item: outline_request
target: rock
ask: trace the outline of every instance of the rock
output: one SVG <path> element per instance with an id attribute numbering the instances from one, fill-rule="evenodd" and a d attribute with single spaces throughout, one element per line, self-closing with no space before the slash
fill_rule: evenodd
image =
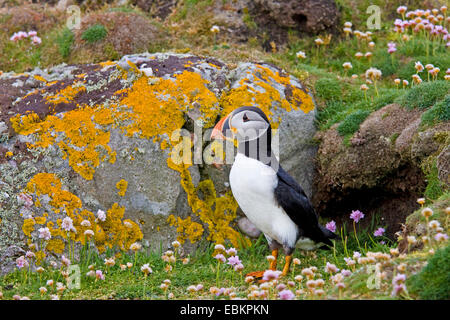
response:
<path id="1" fill-rule="evenodd" d="M 166 34 L 165 30 L 159 28 L 148 19 L 136 13 L 130 12 L 119 12 L 106 12 L 83 15 L 81 21 L 81 27 L 75 31 L 75 39 L 71 53 L 72 61 L 79 63 L 84 63 L 94 61 L 102 61 L 105 56 L 114 59 L 118 59 L 124 55 L 137 52 L 143 52 L 148 50 L 150 45 L 157 45 Z M 83 35 L 86 30 L 95 25 L 100 25 L 104 26 L 107 32 L 105 37 L 92 42 L 83 41 Z"/>
<path id="2" fill-rule="evenodd" d="M 207 201 L 206 209 L 217 207 L 220 200 L 229 199 L 221 204 L 228 212 L 229 229 L 236 214 L 228 181 L 229 166 L 219 170 L 208 164 L 208 150 L 212 145 L 209 139 L 211 129 L 220 118 L 241 105 L 257 105 L 265 111 L 278 131 L 278 143 L 282 166 L 301 183 L 308 195 L 312 194 L 313 160 L 316 148 L 311 142 L 315 132 L 314 123 L 315 111 L 313 98 L 296 78 L 273 66 L 262 63 L 241 63 L 232 69 L 220 61 L 207 57 L 167 53 L 126 55 L 116 62 L 104 62 L 97 64 L 62 65 L 46 70 L 37 70 L 19 75 L 3 73 L 0 77 L 0 121 L 6 128 L 0 140 L 0 182 L 4 193 L 0 195 L 2 226 L 0 230 L 0 252 L 14 243 L 18 245 L 24 243 L 22 224 L 25 217 L 49 212 L 49 220 L 57 217 L 51 201 L 52 195 L 38 196 L 32 193 L 33 201 L 40 200 L 40 207 L 30 209 L 16 198 L 36 176 L 61 182 L 61 192 L 68 192 L 70 199 L 80 199 L 80 208 L 94 214 L 99 210 L 124 210 L 125 218 L 139 225 L 150 247 L 162 245 L 167 248 L 177 235 L 176 229 L 167 223 L 169 214 L 181 219 L 190 218 L 212 234 L 216 231 L 204 221 L 212 218 L 191 210 L 195 203 Z M 191 142 L 200 147 L 200 162 L 195 162 L 186 169 L 177 166 L 178 156 L 191 149 Z M 12 86 L 19 79 L 24 83 L 21 88 Z M 190 144 L 181 145 L 180 140 Z"/>
<path id="3" fill-rule="evenodd" d="M 0 256 L 0 275 L 4 275 L 12 271 L 13 271 L 16 266 L 15 260 L 21 256 L 25 255 L 26 251 L 21 248 L 15 245 L 11 245 L 3 250 Z"/>
<path id="4" fill-rule="evenodd" d="M 70 6 L 74 4 L 74 1 L 72 0 L 59 0 L 55 6 L 56 9 L 60 11 L 64 11 Z"/>
<path id="5" fill-rule="evenodd" d="M 420 127 L 422 110 L 416 109 L 406 109 L 396 104 L 390 104 L 370 114 L 350 140 L 350 145 L 345 145 L 342 137 L 337 133 L 337 124 L 325 132 L 317 133 L 316 138 L 321 141 L 317 154 L 316 160 L 318 172 L 314 183 L 315 190 L 313 198 L 313 203 L 322 216 L 331 216 L 336 220 L 347 221 L 350 211 L 358 209 L 369 215 L 383 212 L 383 224 L 388 225 L 387 233 L 390 237 L 395 233 L 408 214 L 417 208 L 416 199 L 422 197 L 426 184 L 425 177 L 422 167 L 423 161 L 429 157 L 439 155 L 439 164 L 448 163 L 441 168 L 440 176 L 444 177 L 449 167 L 446 152 L 442 143 L 436 136 L 448 129 L 448 124 L 441 124 L 435 127 L 424 129 Z M 370 222 L 370 218 L 362 220 L 363 225 Z"/>
<path id="6" fill-rule="evenodd" d="M 438 172 L 438 177 L 440 181 L 444 182 L 449 188 L 450 184 L 450 147 L 447 145 L 437 157 L 436 162 L 436 164 Z"/>
<path id="7" fill-rule="evenodd" d="M 0 122 L 0 134 L 1 134 L 7 130 L 7 126 L 6 126 L 5 122 Z"/>
<path id="8" fill-rule="evenodd" d="M 168 0 L 170 1 L 164 0 L 131 0 L 130 3 L 138 7 L 144 11 L 150 13 L 152 17 L 157 17 L 163 20 L 167 18 L 171 13 L 176 6 L 179 0 Z"/>
<path id="9" fill-rule="evenodd" d="M 277 43 L 283 43 L 287 41 L 287 30 L 294 30 L 301 33 L 316 34 L 320 32 L 326 32 L 331 33 L 335 32 L 339 22 L 340 15 L 334 0 L 305 0 L 301 1 L 291 0 L 257 0 L 252 2 L 250 12 L 253 18 L 260 28 L 266 32 L 271 40 Z"/>
<path id="10" fill-rule="evenodd" d="M 284 28 L 291 28 L 302 32 L 315 33 L 332 30 L 336 27 L 339 21 L 339 12 L 334 1 L 330 0 L 305 0 L 301 1 L 285 0 L 255 0 L 255 7 L 252 12 L 258 16 L 258 18 L 267 23 L 274 23 L 278 26 Z M 263 15 L 268 15 L 264 19 Z"/>

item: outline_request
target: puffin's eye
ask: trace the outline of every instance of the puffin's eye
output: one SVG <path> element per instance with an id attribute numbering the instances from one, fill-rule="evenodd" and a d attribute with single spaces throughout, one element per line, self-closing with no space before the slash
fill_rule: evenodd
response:
<path id="1" fill-rule="evenodd" d="M 243 121 L 244 123 L 250 121 L 250 119 L 246 116 L 248 115 L 244 114 L 243 119 Z"/>

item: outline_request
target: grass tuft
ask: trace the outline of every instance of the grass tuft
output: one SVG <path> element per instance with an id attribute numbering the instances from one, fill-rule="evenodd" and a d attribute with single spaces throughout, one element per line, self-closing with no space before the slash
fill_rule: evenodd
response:
<path id="1" fill-rule="evenodd" d="M 427 265 L 417 274 L 413 276 L 409 280 L 409 287 L 411 288 L 411 292 L 418 294 L 421 299 L 434 300 L 446 300 L 450 299 L 450 246 L 447 246 L 436 251 L 436 252 L 428 261 Z"/>
<path id="2" fill-rule="evenodd" d="M 355 133 L 358 129 L 359 131 L 360 124 L 370 115 L 370 111 L 366 110 L 359 110 L 355 112 L 346 117 L 342 123 L 338 126 L 337 130 L 340 135 L 343 136 L 349 135 Z"/>
<path id="3" fill-rule="evenodd" d="M 104 26 L 100 24 L 95 24 L 84 31 L 81 37 L 83 41 L 84 40 L 91 44 L 101 40 L 105 38 L 108 32 Z"/>
<path id="4" fill-rule="evenodd" d="M 58 46 L 59 53 L 61 54 L 63 58 L 65 58 L 69 57 L 74 40 L 74 36 L 73 32 L 69 29 L 65 28 L 58 37 L 57 36 L 56 42 Z"/>
<path id="5" fill-rule="evenodd" d="M 417 108 L 424 109 L 430 107 L 438 101 L 444 98 L 448 93 L 450 89 L 450 85 L 449 81 L 437 80 L 438 81 L 425 82 L 412 88 L 404 95 L 395 100 L 402 106 L 412 109 Z"/>

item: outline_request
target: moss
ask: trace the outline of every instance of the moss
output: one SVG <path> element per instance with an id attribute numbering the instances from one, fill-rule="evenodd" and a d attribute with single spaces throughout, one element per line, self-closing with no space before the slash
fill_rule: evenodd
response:
<path id="1" fill-rule="evenodd" d="M 328 101 L 325 107 L 319 109 L 316 118 L 318 125 L 321 130 L 326 130 L 330 128 L 334 124 L 340 121 L 336 116 L 344 111 L 345 111 L 347 106 L 344 102 L 340 101 Z"/>
<path id="2" fill-rule="evenodd" d="M 342 88 L 340 82 L 335 78 L 321 78 L 316 81 L 315 86 L 316 96 L 321 98 L 325 100 L 341 100 L 342 98 Z"/>
<path id="3" fill-rule="evenodd" d="M 429 109 L 422 114 L 421 120 L 421 124 L 426 126 L 430 126 L 443 121 L 450 121 L 450 94 L 447 94 L 443 100 L 436 103 Z"/>
<path id="4" fill-rule="evenodd" d="M 69 57 L 73 43 L 75 38 L 73 32 L 69 29 L 67 28 L 66 27 L 56 39 L 56 42 L 58 47 L 59 53 L 63 56 L 61 57 L 65 58 Z"/>
<path id="5" fill-rule="evenodd" d="M 438 171 L 436 161 L 436 160 L 433 156 L 433 160 L 431 166 L 432 167 L 423 171 L 426 171 L 427 185 L 424 194 L 426 198 L 435 200 L 436 199 L 440 197 L 443 193 L 444 192 L 443 188 L 443 184 L 440 180 L 438 175 Z"/>
<path id="6" fill-rule="evenodd" d="M 427 265 L 417 274 L 413 276 L 408 280 L 407 284 L 411 292 L 417 294 L 421 299 L 436 300 L 446 300 L 450 299 L 450 246 L 447 246 L 436 251 L 436 252 L 428 261 Z"/>
<path id="7" fill-rule="evenodd" d="M 433 105 L 438 101 L 443 99 L 448 93 L 450 89 L 450 81 L 439 80 L 437 81 L 424 82 L 419 85 L 415 86 L 402 96 L 396 99 L 396 102 L 403 106 L 411 109 L 414 108 L 420 108 L 422 109 L 427 108 Z"/>
<path id="8" fill-rule="evenodd" d="M 337 129 L 338 133 L 342 136 L 349 135 L 354 133 L 358 130 L 361 123 L 369 116 L 370 112 L 371 111 L 363 110 L 359 110 L 355 112 L 346 117 L 343 122 L 339 125 Z"/>
<path id="9" fill-rule="evenodd" d="M 257 29 L 257 25 L 256 23 L 252 17 L 249 13 L 248 8 L 244 8 L 243 11 L 243 21 L 247 27 L 251 30 L 255 30 Z"/>
<path id="10" fill-rule="evenodd" d="M 81 37 L 83 41 L 84 40 L 91 44 L 101 40 L 105 38 L 108 32 L 104 26 L 100 24 L 95 24 L 84 31 Z"/>

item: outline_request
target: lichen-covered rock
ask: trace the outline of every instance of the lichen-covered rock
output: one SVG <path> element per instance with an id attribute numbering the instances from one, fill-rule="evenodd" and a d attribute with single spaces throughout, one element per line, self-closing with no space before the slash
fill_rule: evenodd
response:
<path id="1" fill-rule="evenodd" d="M 22 74 L 5 73 L 0 76 L 0 206 L 0 250 L 32 240 L 38 228 L 48 226 L 52 233 L 51 250 L 55 254 L 63 250 L 64 234 L 61 230 L 61 220 L 66 216 L 72 218 L 76 230 L 86 231 L 80 221 L 87 220 L 99 226 L 94 237 L 95 246 L 101 251 L 107 246 L 127 249 L 131 242 L 141 239 L 137 226 L 143 231 L 144 243 L 151 245 L 168 244 L 175 239 L 196 241 L 204 234 L 213 242 L 229 240 L 238 246 L 240 234 L 234 229 L 237 205 L 232 196 L 227 179 L 227 169 L 220 171 L 209 165 L 211 143 L 208 131 L 222 117 L 241 105 L 254 105 L 263 109 L 270 118 L 273 128 L 278 130 L 277 140 L 281 163 L 303 186 L 309 195 L 311 190 L 315 146 L 310 142 L 315 133 L 314 124 L 315 109 L 312 97 L 298 80 L 275 67 L 262 63 L 242 63 L 232 69 L 222 62 L 211 58 L 167 53 L 147 54 L 128 55 L 115 62 L 108 61 L 97 64 L 63 65 Z M 103 211 L 113 222 L 99 222 L 98 210 Z M 108 231 L 117 229 L 121 237 L 108 237 Z M 85 241 L 78 233 L 72 235 L 76 241 Z"/>

